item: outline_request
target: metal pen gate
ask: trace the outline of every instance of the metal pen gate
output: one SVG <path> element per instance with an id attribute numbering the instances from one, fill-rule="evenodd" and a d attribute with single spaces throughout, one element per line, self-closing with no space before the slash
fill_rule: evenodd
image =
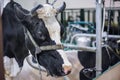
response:
<path id="1" fill-rule="evenodd" d="M 96 37 L 96 43 L 97 41 L 96 46 L 96 69 L 99 71 L 95 74 L 97 75 L 101 74 L 101 67 L 102 61 L 101 63 L 102 55 L 101 57 L 102 50 L 101 52 L 101 47 L 102 37 L 105 35 L 102 35 L 102 31 L 99 30 L 102 30 L 102 17 L 103 13 L 102 15 L 103 7 L 103 0 L 96 0 L 96 8 L 94 9 L 66 9 L 66 11 L 64 11 L 61 15 L 61 22 L 66 26 L 68 25 L 66 24 L 70 21 L 74 21 L 73 22 L 78 20 L 82 21 L 86 21 L 94 23 L 95 26 L 96 24 L 96 34 L 79 34 L 79 33 L 76 35 L 83 36 Z M 108 18 L 110 17 L 110 21 L 112 21 L 118 24 L 118 29 L 116 30 L 119 32 L 115 33 L 116 31 L 114 31 L 115 26 L 113 26 L 114 28 L 113 27 L 112 31 L 108 37 L 113 38 L 120 38 L 120 8 L 112 8 L 110 11 L 110 7 L 109 9 L 108 7 L 106 11 Z M 65 45 L 67 46 L 71 46 L 69 47 L 75 48 L 75 46 L 71 45 Z M 113 24 L 108 25 L 111 27 L 112 25 Z M 87 17 L 85 16 L 86 14 L 87 16 Z M 116 15 L 117 13 L 117 17 Z M 81 49 L 83 49 L 82 47 Z M 109 15 L 110 13 L 110 16 Z M 80 19 L 77 19 L 78 18 Z"/>
<path id="2" fill-rule="evenodd" d="M 96 9 L 94 8 L 79 8 L 75 9 L 67 9 L 61 14 L 59 18 L 64 25 L 67 26 L 68 22 L 71 21 L 79 21 L 77 20 L 81 21 L 90 22 L 94 24 L 95 27 L 96 23 L 96 15 L 95 17 L 96 13 Z M 110 27 L 111 32 L 108 34 L 114 35 L 112 34 L 116 35 L 120 35 L 120 8 L 119 7 L 115 7 L 109 8 L 107 6 L 105 13 L 105 19 L 106 17 L 105 22 L 105 31 L 106 29 L 108 25 L 107 25 L 109 13 L 110 13 L 110 18 L 111 22 Z M 103 12 L 103 7 L 102 10 Z"/>

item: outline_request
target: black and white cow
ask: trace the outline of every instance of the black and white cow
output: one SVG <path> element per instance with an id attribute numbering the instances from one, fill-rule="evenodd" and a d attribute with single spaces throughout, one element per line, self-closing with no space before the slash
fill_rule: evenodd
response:
<path id="1" fill-rule="evenodd" d="M 31 12 L 21 7 L 21 5 L 11 0 L 11 1 L 7 3 L 3 10 L 2 21 L 3 27 L 3 31 L 4 49 L 4 58 L 6 73 L 7 74 L 12 77 L 17 76 L 17 75 L 21 70 L 23 66 L 24 59 L 30 54 L 32 54 L 38 61 L 38 62 L 41 66 L 45 67 L 48 72 L 51 76 L 63 76 L 69 74 L 71 71 L 72 66 L 70 62 L 69 62 L 65 53 L 62 49 L 42 51 L 36 54 L 37 56 L 35 57 L 36 47 L 29 36 L 28 35 L 26 36 L 27 31 L 29 31 L 32 37 L 33 41 L 37 42 L 36 43 L 39 47 L 42 46 L 54 45 L 61 44 L 61 37 L 63 30 L 62 26 L 59 23 L 56 18 L 57 13 L 58 13 L 62 12 L 65 8 L 66 4 L 64 3 L 59 9 L 55 9 L 51 4 L 48 4 L 40 5 L 33 9 Z M 11 61 L 12 59 L 12 63 Z"/>
<path id="2" fill-rule="evenodd" d="M 80 74 L 80 80 L 93 80 L 91 79 L 95 78 L 95 74 L 97 70 L 96 71 L 95 66 L 96 60 L 95 62 L 96 58 L 96 53 L 95 52 L 83 51 L 79 51 L 78 53 L 78 57 L 80 62 L 84 68 L 81 70 L 79 76 Z M 116 39 L 109 39 L 107 44 L 109 45 L 107 46 L 103 46 L 102 49 L 102 72 L 103 72 L 109 68 L 109 67 L 114 65 L 115 64 L 120 61 L 120 54 L 119 56 L 120 51 L 119 53 L 120 48 L 119 50 L 120 44 L 118 44 Z"/>

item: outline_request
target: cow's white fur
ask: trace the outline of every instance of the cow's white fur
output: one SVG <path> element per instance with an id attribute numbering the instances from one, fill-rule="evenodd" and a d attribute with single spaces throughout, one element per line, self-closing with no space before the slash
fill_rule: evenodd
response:
<path id="1" fill-rule="evenodd" d="M 42 18 L 49 33 L 51 39 L 55 41 L 56 44 L 61 44 L 61 43 L 60 39 L 61 41 L 60 36 L 60 26 L 58 22 L 55 17 L 57 10 L 54 9 L 51 5 L 47 4 L 43 5 L 44 7 L 40 9 L 37 10 L 38 16 L 40 18 Z M 71 66 L 71 63 L 69 62 L 65 53 L 63 50 L 57 50 L 60 54 L 63 59 L 64 62 L 63 67 L 66 66 Z"/>
<path id="2" fill-rule="evenodd" d="M 39 13 L 38 17 L 44 19 L 45 20 L 46 18 L 46 20 L 51 17 L 55 17 L 57 11 L 55 10 L 57 9 L 52 8 L 54 7 L 48 4 L 44 4 L 43 6 L 45 6 L 37 10 L 38 15 Z"/>
<path id="3" fill-rule="evenodd" d="M 21 69 L 18 65 L 17 60 L 16 62 L 15 58 L 10 58 L 6 56 L 4 58 L 4 62 L 5 74 L 10 77 L 14 77 L 18 75 L 18 74 L 21 70 Z"/>

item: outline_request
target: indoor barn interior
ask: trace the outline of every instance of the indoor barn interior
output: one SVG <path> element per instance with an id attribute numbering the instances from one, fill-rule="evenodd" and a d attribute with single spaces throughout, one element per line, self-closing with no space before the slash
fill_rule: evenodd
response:
<path id="1" fill-rule="evenodd" d="M 0 0 L 0 80 L 120 80 L 120 0 Z"/>

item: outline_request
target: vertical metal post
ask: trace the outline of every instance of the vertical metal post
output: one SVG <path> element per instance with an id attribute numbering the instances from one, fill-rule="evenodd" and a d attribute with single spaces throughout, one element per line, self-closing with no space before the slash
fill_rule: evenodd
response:
<path id="1" fill-rule="evenodd" d="M 80 19 L 81 21 L 85 21 L 85 13 L 84 9 L 81 9 L 80 12 Z"/>
<path id="2" fill-rule="evenodd" d="M 49 0 L 46 0 L 46 3 L 49 3 Z"/>
<path id="3" fill-rule="evenodd" d="M 93 20 L 92 21 L 95 25 L 95 19 L 96 21 L 95 16 L 96 15 L 95 10 L 92 12 L 93 16 L 92 14 Z"/>
<path id="4" fill-rule="evenodd" d="M 88 22 L 90 22 L 90 10 L 88 10 Z"/>
<path id="5" fill-rule="evenodd" d="M 96 72 L 96 76 L 97 75 L 101 74 L 102 66 L 102 54 L 101 49 L 102 51 L 101 47 L 102 35 L 102 30 L 101 32 L 102 27 L 101 29 L 102 25 L 102 0 L 96 0 L 96 36 L 97 34 L 96 39 L 96 69 L 99 71 Z"/>
<path id="6" fill-rule="evenodd" d="M 2 40 L 3 42 L 2 37 L 2 24 L 1 15 L 2 11 L 1 13 L 2 9 L 3 0 L 0 0 L 0 80 L 5 80 L 4 73 L 3 58 L 3 44 Z"/>

